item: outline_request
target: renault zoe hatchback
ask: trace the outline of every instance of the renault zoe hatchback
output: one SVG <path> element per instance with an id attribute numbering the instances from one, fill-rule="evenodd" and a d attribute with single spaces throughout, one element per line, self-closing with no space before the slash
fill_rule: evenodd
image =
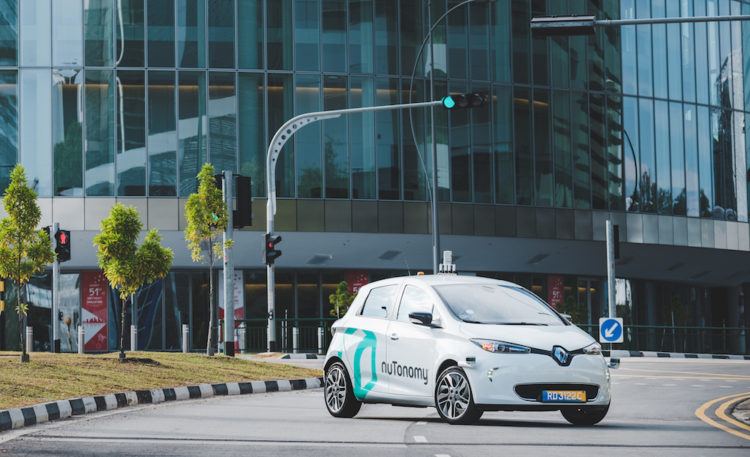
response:
<path id="1" fill-rule="evenodd" d="M 335 417 L 354 417 L 363 403 L 385 403 L 403 406 L 435 407 L 442 418 L 452 424 L 474 423 L 486 411 L 541 411 L 558 410 L 573 425 L 594 425 L 606 416 L 610 403 L 610 373 L 600 348 L 592 337 L 571 323 L 531 292 L 513 283 L 489 279 L 445 274 L 393 278 L 372 283 L 362 288 L 345 316 L 332 325 L 333 338 L 326 357 L 324 392 L 326 408 Z"/>

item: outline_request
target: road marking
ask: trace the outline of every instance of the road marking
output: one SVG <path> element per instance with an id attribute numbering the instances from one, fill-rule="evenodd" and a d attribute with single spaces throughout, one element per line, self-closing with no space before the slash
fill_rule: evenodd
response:
<path id="1" fill-rule="evenodd" d="M 629 368 L 618 368 L 622 371 L 651 373 L 651 377 L 655 374 L 665 373 L 678 374 L 680 378 L 690 377 L 694 377 L 697 375 L 703 375 L 709 377 L 721 377 L 729 379 L 740 380 L 745 380 L 750 379 L 750 376 L 744 375 L 739 375 L 719 373 L 695 372 L 691 372 L 667 370 L 653 370 Z M 683 376 L 688 375 L 690 376 Z"/>
<path id="2" fill-rule="evenodd" d="M 691 385 L 691 387 L 698 388 L 702 388 L 705 386 L 701 385 Z"/>
<path id="3" fill-rule="evenodd" d="M 667 384 L 663 384 L 664 387 L 675 387 L 676 385 L 677 384 L 668 383 Z"/>
<path id="4" fill-rule="evenodd" d="M 642 386 L 646 386 L 649 384 L 645 383 L 643 383 L 637 382 L 639 383 L 635 383 L 635 385 Z"/>
<path id="5" fill-rule="evenodd" d="M 745 393 L 730 395 L 710 400 L 699 407 L 695 412 L 696 417 L 709 425 L 746 440 L 750 440 L 750 434 L 734 429 L 707 416 L 706 411 L 714 405 L 722 401 L 726 402 L 717 409 L 716 414 L 718 418 L 725 419 L 721 415 L 726 415 L 724 409 L 728 408 L 729 405 L 742 398 L 750 396 L 750 392 Z"/>
<path id="6" fill-rule="evenodd" d="M 427 424 L 427 422 L 425 421 L 419 421 L 414 425 L 417 425 L 422 426 Z"/>
<path id="7" fill-rule="evenodd" d="M 427 443 L 427 441 L 426 437 L 419 435 L 415 435 L 414 437 L 414 441 L 418 443 Z"/>
<path id="8" fill-rule="evenodd" d="M 722 388 L 732 388 L 732 386 L 726 385 L 722 385 L 718 387 Z"/>
<path id="9" fill-rule="evenodd" d="M 435 457 L 451 457 L 450 455 L 446 454 L 435 454 Z"/>
<path id="10" fill-rule="evenodd" d="M 735 426 L 745 430 L 750 431 L 750 425 L 745 424 L 741 422 L 730 416 L 727 412 L 734 403 L 738 402 L 738 398 L 730 399 L 719 406 L 716 412 L 717 417 Z M 743 401 L 742 397 L 739 401 Z M 750 437 L 746 438 L 750 440 Z"/>

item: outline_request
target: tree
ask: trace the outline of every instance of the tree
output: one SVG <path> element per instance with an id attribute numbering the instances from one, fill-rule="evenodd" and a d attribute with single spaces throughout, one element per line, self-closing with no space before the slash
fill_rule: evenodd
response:
<path id="1" fill-rule="evenodd" d="M 222 259 L 224 245 L 221 240 L 223 232 L 227 228 L 228 218 L 227 209 L 223 199 L 222 191 L 216 186 L 214 176 L 214 167 L 209 163 L 205 163 L 197 176 L 198 182 L 198 191 L 190 195 L 186 204 L 185 211 L 187 225 L 184 232 L 188 248 L 191 253 L 192 260 L 197 263 L 208 260 L 209 276 L 209 316 L 206 354 L 210 356 L 214 355 L 213 334 L 215 316 L 213 267 L 216 260 Z"/>
<path id="2" fill-rule="evenodd" d="M 49 235 L 44 230 L 36 230 L 41 218 L 41 212 L 36 201 L 36 192 L 28 186 L 24 169 L 19 163 L 11 172 L 10 181 L 3 198 L 3 204 L 8 216 L 0 221 L 0 276 L 11 280 L 19 287 L 16 296 L 16 310 L 19 322 L 19 337 L 22 349 L 21 362 L 29 362 L 29 357 L 25 343 L 24 330 L 29 305 L 21 302 L 21 293 L 33 275 L 42 271 L 46 265 L 54 261 L 54 253 Z"/>
<path id="3" fill-rule="evenodd" d="M 349 292 L 348 289 L 348 285 L 346 281 L 342 281 L 338 285 L 334 293 L 329 295 L 329 302 L 333 307 L 330 311 L 330 315 L 338 318 L 342 315 L 345 314 L 352 303 L 356 295 Z"/>
<path id="4" fill-rule="evenodd" d="M 134 304 L 134 295 L 140 288 L 166 276 L 170 270 L 173 258 L 172 250 L 161 245 L 161 238 L 156 229 L 149 230 L 142 244 L 138 246 L 137 241 L 143 226 L 136 208 L 117 203 L 112 208 L 108 217 L 102 220 L 100 233 L 94 237 L 93 243 L 97 250 L 98 263 L 109 283 L 117 291 L 122 302 L 121 313 L 121 324 L 119 350 L 119 359 L 122 363 L 125 359 L 124 347 L 125 313 L 127 300 L 130 299 L 130 304 Z"/>

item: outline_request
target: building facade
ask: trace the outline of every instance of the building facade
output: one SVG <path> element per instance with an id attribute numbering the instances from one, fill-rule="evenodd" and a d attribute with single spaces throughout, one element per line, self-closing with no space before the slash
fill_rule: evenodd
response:
<path id="1" fill-rule="evenodd" d="M 425 110 L 352 115 L 304 127 L 284 149 L 277 168 L 277 229 L 284 237 L 277 266 L 277 314 L 313 332 L 323 318 L 330 318 L 328 298 L 341 280 L 353 284 L 431 269 L 430 178 L 437 166 L 442 248 L 452 250 L 460 272 L 509 279 L 524 285 L 592 331 L 606 307 L 604 221 L 611 217 L 620 227 L 623 254 L 617 265 L 617 306 L 627 325 L 627 347 L 671 351 L 748 352 L 744 295 L 750 292 L 750 227 L 748 223 L 749 141 L 744 123 L 750 107 L 750 24 L 736 22 L 630 26 L 602 29 L 590 37 L 542 38 L 530 35 L 529 18 L 543 15 L 592 14 L 604 19 L 750 14 L 746 0 L 499 0 L 457 8 L 435 29 L 432 65 L 427 51 L 417 54 L 430 25 L 458 0 L 0 0 L 0 187 L 7 185 L 10 168 L 21 162 L 39 196 L 44 226 L 55 222 L 72 231 L 72 260 L 62 265 L 61 315 L 50 318 L 50 274 L 35 277 L 28 292 L 37 348 L 48 348 L 53 320 L 59 327 L 64 349 L 75 349 L 75 326 L 85 323 L 88 351 L 116 347 L 119 301 L 110 290 L 104 303 L 88 300 L 92 290 L 109 290 L 98 274 L 92 238 L 112 205 L 118 201 L 137 207 L 147 228 L 158 228 L 175 254 L 174 269 L 168 278 L 141 291 L 138 300 L 139 345 L 147 349 L 178 350 L 182 324 L 190 325 L 193 349 L 205 348 L 208 292 L 207 267 L 191 262 L 183 238 L 185 200 L 196 188 L 195 174 L 204 162 L 252 177 L 254 225 L 236 232 L 237 315 L 248 319 L 250 346 L 265 340 L 266 292 L 261 240 L 265 229 L 265 154 L 270 137 L 285 120 L 308 111 L 423 101 L 429 93 L 429 70 L 434 66 L 435 96 L 479 90 L 489 95 L 488 107 L 459 111 L 435 110 L 436 164 L 431 163 L 429 115 Z M 18 324 L 11 309 L 0 317 L 0 348 L 15 346 Z"/>

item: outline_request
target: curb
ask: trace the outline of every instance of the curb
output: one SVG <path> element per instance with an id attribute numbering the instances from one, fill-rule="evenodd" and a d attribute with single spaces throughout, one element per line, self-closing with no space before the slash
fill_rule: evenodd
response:
<path id="1" fill-rule="evenodd" d="M 315 354 L 286 354 L 279 358 L 286 360 L 316 360 L 323 359 L 326 357 Z"/>
<path id="2" fill-rule="evenodd" d="M 680 353 L 661 352 L 649 351 L 615 350 L 603 350 L 603 355 L 615 358 L 642 357 L 669 358 L 694 359 L 709 359 L 732 360 L 750 360 L 750 355 L 736 355 L 714 354 Z"/>
<path id="3" fill-rule="evenodd" d="M 746 398 L 743 400 L 741 400 L 734 405 L 732 409 L 731 414 L 734 418 L 741 422 L 745 424 L 750 425 L 750 398 Z"/>
<path id="4" fill-rule="evenodd" d="M 243 395 L 257 393 L 292 391 L 320 388 L 323 384 L 323 377 L 292 380 L 261 381 L 206 384 L 158 389 L 130 391 L 100 396 L 84 397 L 38 404 L 29 407 L 0 410 L 0 432 L 21 428 L 60 419 L 143 404 L 156 404 L 165 402 L 233 395 Z"/>

